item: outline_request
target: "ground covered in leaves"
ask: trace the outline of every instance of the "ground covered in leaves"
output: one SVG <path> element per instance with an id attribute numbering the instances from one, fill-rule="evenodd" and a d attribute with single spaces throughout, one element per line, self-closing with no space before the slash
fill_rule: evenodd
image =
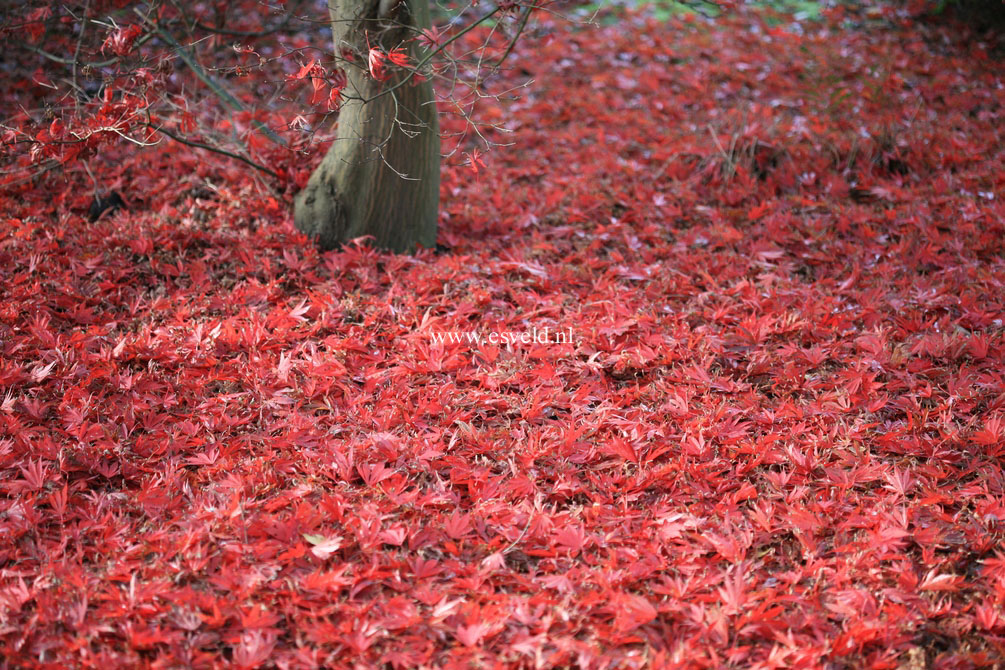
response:
<path id="1" fill-rule="evenodd" d="M 795 24 L 759 12 L 667 23 L 628 13 L 600 28 L 539 21 L 512 57 L 509 85 L 535 79 L 521 99 L 482 110 L 515 131 L 478 166 L 445 170 L 440 251 L 393 257 L 358 246 L 319 256 L 291 226 L 287 194 L 271 195 L 247 171 L 176 145 L 110 156 L 100 176 L 124 195 L 128 207 L 89 224 L 86 181 L 50 174 L 39 185 L 4 191 L 0 268 L 0 667 L 282 668 L 991 667 L 1005 652 L 1005 444 L 1005 163 L 1002 68 L 987 37 L 885 11 L 829 12 L 823 22 Z M 533 332 L 572 330 L 572 344 L 437 343 L 436 332 Z"/>

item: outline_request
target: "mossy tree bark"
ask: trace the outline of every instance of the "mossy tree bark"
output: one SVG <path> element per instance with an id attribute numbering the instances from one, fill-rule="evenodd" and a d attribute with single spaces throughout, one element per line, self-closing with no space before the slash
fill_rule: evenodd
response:
<path id="1" fill-rule="evenodd" d="M 343 93 L 347 98 L 339 112 L 335 142 L 294 202 L 295 226 L 317 242 L 322 249 L 330 249 L 354 238 L 370 234 L 378 247 L 401 252 L 414 250 L 415 246 L 434 247 L 436 242 L 439 195 L 440 139 L 432 82 L 415 77 L 402 83 L 408 72 L 399 71 L 384 83 L 373 80 L 366 68 L 368 47 L 379 45 L 385 52 L 407 43 L 411 63 L 420 63 L 427 53 L 412 38 L 430 25 L 428 0 L 329 0 L 336 55 L 352 53 L 355 60 L 345 68 L 347 83 Z"/>

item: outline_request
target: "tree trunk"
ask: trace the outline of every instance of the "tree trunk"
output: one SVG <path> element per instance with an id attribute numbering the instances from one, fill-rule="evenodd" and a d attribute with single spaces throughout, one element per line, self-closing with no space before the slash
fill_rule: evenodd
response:
<path id="1" fill-rule="evenodd" d="M 345 65 L 347 83 L 342 95 L 347 99 L 338 113 L 336 140 L 293 204 L 295 227 L 317 241 L 321 249 L 331 249 L 344 242 L 365 235 L 373 236 L 376 246 L 400 252 L 414 250 L 416 244 L 432 248 L 436 243 L 439 194 L 440 138 L 432 82 L 416 77 L 397 87 L 407 74 L 399 69 L 385 82 L 376 82 L 367 71 L 367 49 L 380 45 L 385 52 L 399 46 L 407 46 L 412 64 L 420 63 L 427 53 L 411 39 L 430 25 L 428 0 L 329 0 L 336 57 L 352 53 L 354 61 Z"/>

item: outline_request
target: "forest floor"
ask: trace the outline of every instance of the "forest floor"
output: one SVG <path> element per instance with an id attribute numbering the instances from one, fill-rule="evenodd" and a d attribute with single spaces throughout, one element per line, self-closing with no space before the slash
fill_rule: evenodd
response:
<path id="1" fill-rule="evenodd" d="M 175 144 L 120 155 L 100 175 L 126 197 L 127 208 L 88 223 L 86 182 L 51 175 L 36 188 L 0 194 L 0 541 L 0 668 L 285 668 L 1000 667 L 1005 657 L 1005 170 L 1004 72 L 992 39 L 945 22 L 929 23 L 886 9 L 825 11 L 820 21 L 769 20 L 764 12 L 663 21 L 627 11 L 597 28 L 553 20 L 535 24 L 513 56 L 502 88 L 532 80 L 515 101 L 486 101 L 480 118 L 510 127 L 480 165 L 444 167 L 440 249 L 399 257 L 358 245 L 320 255 L 292 228 L 288 194 L 270 195 L 246 170 Z M 572 343 L 490 343 L 491 333 L 544 333 L 571 332 Z M 442 333 L 474 333 L 481 341 L 437 342 Z M 462 121 L 445 116 L 445 132 L 460 131 Z"/>

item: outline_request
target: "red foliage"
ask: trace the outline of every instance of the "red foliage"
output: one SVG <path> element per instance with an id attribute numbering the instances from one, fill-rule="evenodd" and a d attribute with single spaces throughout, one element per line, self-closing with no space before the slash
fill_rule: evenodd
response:
<path id="1" fill-rule="evenodd" d="M 171 144 L 135 153 L 109 146 L 100 177 L 126 196 L 128 208 L 87 223 L 88 191 L 79 173 L 51 173 L 3 193 L 0 262 L 0 655 L 10 668 L 691 667 L 989 667 L 1005 650 L 1005 480 L 1002 469 L 1005 404 L 1005 206 L 1001 68 L 987 57 L 987 45 L 954 27 L 907 25 L 893 12 L 840 10 L 821 25 L 770 24 L 758 13 L 665 25 L 630 14 L 604 30 L 545 23 L 513 54 L 501 90 L 535 78 L 522 99 L 482 110 L 514 131 L 478 172 L 479 159 L 444 170 L 442 239 L 450 252 L 398 258 L 359 245 L 320 256 L 291 227 L 287 202 L 256 186 L 242 168 Z M 523 332 L 573 329 L 571 345 L 434 343 L 434 331 Z M 464 120 L 446 118 L 445 131 L 461 131 Z"/>

